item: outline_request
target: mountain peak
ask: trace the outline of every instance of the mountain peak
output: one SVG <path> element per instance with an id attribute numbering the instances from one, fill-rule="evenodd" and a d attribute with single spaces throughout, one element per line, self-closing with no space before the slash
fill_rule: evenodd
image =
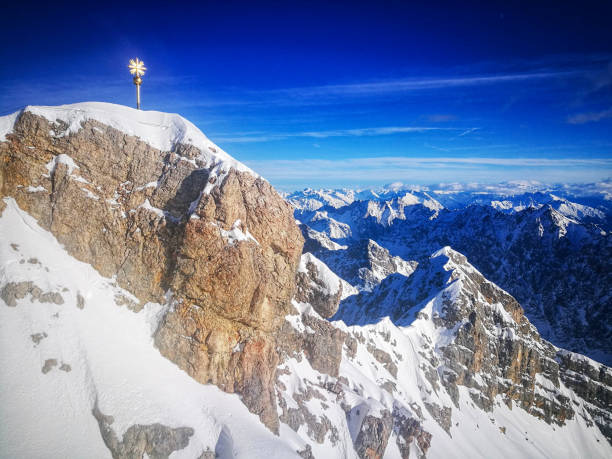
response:
<path id="1" fill-rule="evenodd" d="M 39 106 L 29 105 L 22 110 L 0 118 L 0 141 L 13 132 L 16 123 L 21 114 L 28 113 L 42 117 L 60 126 L 54 132 L 54 137 L 61 137 L 73 134 L 81 130 L 85 121 L 94 120 L 129 135 L 137 137 L 142 141 L 162 151 L 174 151 L 181 145 L 189 145 L 201 150 L 198 159 L 208 166 L 216 165 L 223 169 L 233 168 L 241 172 L 247 172 L 258 177 L 252 170 L 229 155 L 215 144 L 192 123 L 178 114 L 155 111 L 144 111 L 121 105 L 102 102 L 83 102 L 73 104 L 54 106 Z"/>

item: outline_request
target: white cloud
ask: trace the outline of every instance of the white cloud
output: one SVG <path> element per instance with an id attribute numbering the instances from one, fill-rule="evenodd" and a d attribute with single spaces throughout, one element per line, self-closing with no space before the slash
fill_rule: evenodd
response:
<path id="1" fill-rule="evenodd" d="M 470 128 L 457 135 L 460 137 L 467 135 L 480 129 L 481 128 L 474 127 L 476 128 Z"/>
<path id="2" fill-rule="evenodd" d="M 542 180 L 558 182 L 586 182 L 600 180 L 612 175 L 612 159 L 574 158 L 516 158 L 470 157 L 458 158 L 439 156 L 441 157 L 381 157 L 337 159 L 265 160 L 245 161 L 247 165 L 260 173 L 274 184 L 283 187 L 302 184 L 308 185 L 325 184 L 325 186 L 354 186 L 367 183 L 388 183 L 398 181 L 409 181 L 413 183 L 458 182 L 478 181 L 483 182 L 517 180 Z"/>
<path id="3" fill-rule="evenodd" d="M 612 117 L 612 108 L 597 112 L 580 113 L 568 117 L 567 122 L 570 124 L 583 124 L 591 122 L 597 122 L 603 119 Z"/>
<path id="4" fill-rule="evenodd" d="M 226 137 L 220 136 L 214 136 L 214 140 L 218 143 L 242 143 L 265 142 L 301 137 L 310 138 L 350 137 L 373 136 L 388 135 L 406 133 L 419 133 L 433 131 L 452 131 L 461 130 L 457 128 L 428 127 L 412 126 L 392 126 L 390 127 L 381 127 L 350 129 L 315 131 L 308 131 L 289 133 L 275 133 L 256 135 L 242 135 Z"/>
<path id="5" fill-rule="evenodd" d="M 376 95 L 403 92 L 425 90 L 476 86 L 537 80 L 543 80 L 572 77 L 584 73 L 581 71 L 554 71 L 550 72 L 535 72 L 508 74 L 467 76 L 446 78 L 407 78 L 392 80 L 316 86 L 290 88 L 266 91 L 268 95 L 277 94 L 293 98 L 297 97 L 304 98 L 328 96 L 353 96 Z"/>

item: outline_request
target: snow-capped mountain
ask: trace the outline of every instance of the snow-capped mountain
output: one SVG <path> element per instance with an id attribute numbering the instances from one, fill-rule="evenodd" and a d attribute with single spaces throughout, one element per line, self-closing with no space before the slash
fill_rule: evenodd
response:
<path id="1" fill-rule="evenodd" d="M 285 326 L 283 348 L 289 358 L 280 368 L 279 387 L 281 421 L 317 440 L 308 451 L 316 457 L 352 457 L 351 443 L 359 457 L 489 457 L 493 450 L 498 457 L 520 457 L 581 456 L 589 446 L 575 446 L 586 440 L 580 438 L 589 422 L 600 423 L 595 433 L 609 432 L 610 414 L 608 409 L 610 369 L 586 358 L 557 348 L 541 338 L 515 299 L 484 278 L 461 254 L 445 246 L 409 275 L 396 274 L 389 276 L 370 292 L 365 290 L 344 300 L 333 316 L 331 325 L 320 317 L 319 312 L 330 312 L 328 295 L 309 304 L 297 302 L 298 315 L 288 317 L 290 323 Z M 318 282 L 327 285 L 327 291 L 340 288 L 338 280 L 331 278 L 326 268 Z M 312 265 L 309 279 L 298 280 L 298 285 L 316 283 L 317 269 Z M 586 401 L 577 394 L 599 394 Z M 588 385 L 590 389 L 578 389 L 576 383 Z M 580 367 L 582 377 L 573 370 Z M 310 263 L 314 256 L 306 254 Z"/>
<path id="2" fill-rule="evenodd" d="M 0 121 L 0 415 L 0 457 L 227 458 L 334 458 L 497 457 L 610 457 L 612 453 L 612 371 L 603 364 L 558 347 L 542 338 L 515 298 L 490 281 L 470 256 L 440 243 L 449 236 L 436 225 L 452 225 L 490 240 L 481 249 L 510 264 L 496 244 L 506 240 L 505 252 L 515 254 L 512 243 L 500 229 L 515 221 L 528 237 L 520 245 L 558 256 L 576 246 L 584 253 L 601 227 L 583 222 L 584 211 L 573 220 L 548 205 L 505 213 L 488 205 L 480 216 L 449 209 L 432 193 L 308 192 L 307 203 L 296 211 L 265 180 L 218 148 L 188 121 L 176 115 L 139 111 L 109 104 L 91 103 L 57 107 L 29 107 Z M 589 257 L 580 269 L 592 269 Z"/>
<path id="3" fill-rule="evenodd" d="M 612 272 L 609 267 L 612 251 L 608 227 L 611 214 L 603 205 L 598 209 L 573 202 L 555 195 L 538 192 L 529 195 L 529 204 L 524 206 L 527 195 L 487 197 L 484 201 L 476 191 L 465 206 L 448 208 L 422 201 L 411 191 L 400 191 L 404 196 L 355 202 L 341 207 L 322 206 L 315 211 L 307 211 L 300 207 L 297 193 L 290 199 L 297 203 L 296 217 L 305 225 L 303 231 L 307 240 L 306 247 L 338 273 L 344 273 L 347 266 L 357 264 L 356 270 L 368 266 L 354 252 L 369 239 L 407 262 L 420 260 L 447 244 L 462 253 L 487 277 L 516 297 L 543 336 L 556 344 L 588 355 L 606 363 L 612 362 L 612 325 L 610 319 L 612 311 Z M 400 202 L 414 202 L 411 206 Z"/>

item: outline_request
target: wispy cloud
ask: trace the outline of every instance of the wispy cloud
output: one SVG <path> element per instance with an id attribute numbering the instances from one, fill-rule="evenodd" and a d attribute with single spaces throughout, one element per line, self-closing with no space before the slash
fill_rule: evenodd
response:
<path id="1" fill-rule="evenodd" d="M 580 113 L 572 115 L 566 121 L 570 124 L 582 124 L 601 121 L 601 120 L 612 117 L 612 108 L 602 111 L 594 112 Z"/>
<path id="2" fill-rule="evenodd" d="M 602 158 L 532 158 L 466 157 L 462 158 L 442 156 L 436 157 L 387 157 L 351 158 L 334 160 L 320 159 L 285 160 L 263 160 L 245 161 L 248 165 L 278 186 L 286 188 L 324 183 L 328 186 L 356 185 L 366 183 L 387 183 L 407 180 L 428 183 L 435 181 L 497 181 L 519 179 L 555 180 L 561 182 L 602 180 L 612 174 L 612 159 Z"/>
<path id="3" fill-rule="evenodd" d="M 544 80 L 574 77 L 584 73 L 580 70 L 535 72 L 489 75 L 478 75 L 438 78 L 434 77 L 420 78 L 408 78 L 380 81 L 301 87 L 264 91 L 269 94 L 275 93 L 294 98 L 299 97 L 303 98 L 327 96 L 364 96 L 445 88 L 446 89 L 461 87 L 477 86 L 529 81 L 530 80 Z"/>
<path id="4" fill-rule="evenodd" d="M 473 127 L 475 128 L 470 128 L 465 130 L 459 134 L 458 133 L 458 137 L 461 137 L 467 135 L 480 129 L 481 128 Z"/>
<path id="5" fill-rule="evenodd" d="M 411 133 L 420 133 L 432 131 L 453 131 L 462 130 L 458 128 L 426 127 L 420 126 L 393 126 L 389 127 L 375 127 L 351 129 L 330 130 L 316 131 L 306 131 L 290 133 L 275 133 L 254 135 L 214 136 L 215 141 L 221 143 L 243 143 L 264 142 L 294 138 L 318 138 L 316 139 L 335 137 L 351 137 L 376 136 Z"/>
<path id="6" fill-rule="evenodd" d="M 381 156 L 383 157 L 349 158 L 333 160 L 321 159 L 287 160 L 252 161 L 248 164 L 264 164 L 269 163 L 290 165 L 299 164 L 311 164 L 316 167 L 324 167 L 341 164 L 350 167 L 401 167 L 405 166 L 416 167 L 429 167 L 433 164 L 452 165 L 477 165 L 523 167 L 603 167 L 612 168 L 612 158 L 514 158 L 492 157 L 451 157 L 445 156 L 429 157 Z"/>

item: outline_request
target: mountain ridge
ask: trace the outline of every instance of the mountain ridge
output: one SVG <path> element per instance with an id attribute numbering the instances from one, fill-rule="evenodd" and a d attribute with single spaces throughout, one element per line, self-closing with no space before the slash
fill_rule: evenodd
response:
<path id="1" fill-rule="evenodd" d="M 607 212 L 604 219 L 590 214 L 580 218 L 574 213 L 575 207 L 557 209 L 547 203 L 510 212 L 490 204 L 472 203 L 455 209 L 435 208 L 417 202 L 402 206 L 396 197 L 352 202 L 337 208 L 324 204 L 316 210 L 301 209 L 298 198 L 293 197 L 296 218 L 304 225 L 303 233 L 307 240 L 306 247 L 334 269 L 358 260 L 352 253 L 364 240 L 371 240 L 405 261 L 419 261 L 442 246 L 449 245 L 463 253 L 490 279 L 516 296 L 547 339 L 578 352 L 586 353 L 601 361 L 610 362 L 612 351 L 607 344 L 612 336 L 612 324 L 606 319 L 612 309 L 612 303 L 607 286 L 612 285 L 611 272 L 605 268 L 612 254 L 607 222 L 612 214 Z"/>
<path id="2" fill-rule="evenodd" d="M 430 261 L 402 256 L 383 236 L 409 217 L 436 223 L 447 211 L 407 198 L 385 207 L 372 205 L 366 222 L 332 221 L 334 210 L 314 211 L 321 231 L 296 222 L 293 208 L 268 182 L 215 152 L 202 133 L 200 146 L 177 141 L 184 133 L 173 131 L 163 119 L 146 125 L 170 150 L 156 148 L 129 125 L 146 121 L 152 113 L 120 108 L 134 119 L 116 128 L 82 112 L 86 103 L 55 119 L 26 110 L 0 124 L 12 124 L 0 146 L 0 352 L 2 392 L 0 414 L 11 421 L 0 426 L 0 451 L 12 456 L 63 456 L 94 451 L 99 457 L 300 457 L 377 458 L 445 457 L 452 453 L 487 458 L 493 450 L 507 457 L 608 457 L 612 449 L 610 369 L 585 357 L 559 349 L 542 339 L 515 299 L 478 272 L 465 255 L 432 238 L 433 251 L 421 246 Z M 347 311 L 367 320 L 360 324 L 326 319 L 348 317 Z M 97 104 L 91 110 L 108 109 L 112 119 L 118 108 Z M 397 325 L 386 316 L 395 311 Z M 355 237 L 370 232 L 372 240 Z M 347 216 L 362 218 L 361 210 Z M 500 219 L 514 218 L 499 211 Z"/>

